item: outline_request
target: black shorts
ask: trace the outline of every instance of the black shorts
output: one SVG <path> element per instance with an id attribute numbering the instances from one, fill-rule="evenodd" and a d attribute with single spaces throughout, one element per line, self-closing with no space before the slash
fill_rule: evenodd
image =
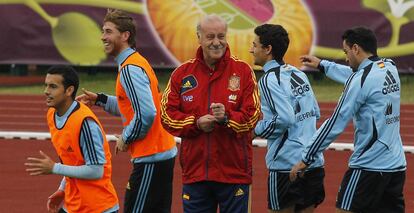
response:
<path id="1" fill-rule="evenodd" d="M 268 209 L 275 210 L 281 210 L 298 204 L 303 203 L 303 191 L 301 187 L 301 182 L 302 180 L 298 178 L 296 181 L 292 182 L 289 179 L 289 173 L 283 172 L 273 171 L 269 171 L 268 184 Z"/>
<path id="2" fill-rule="evenodd" d="M 134 163 L 133 166 L 134 167 L 129 179 L 126 189 L 124 207 L 124 212 L 128 213 L 131 212 L 146 212 L 151 213 L 156 212 L 163 213 L 167 213 L 171 212 L 172 194 L 172 187 L 174 164 L 175 158 L 167 160 L 153 163 Z"/>
<path id="3" fill-rule="evenodd" d="M 403 213 L 405 208 L 403 193 L 403 189 L 405 181 L 405 171 L 395 172 L 377 172 L 358 169 L 349 169 L 345 174 L 340 187 L 337 198 L 336 207 L 343 210 L 355 212 L 368 213 L 374 212 L 377 213 Z"/>
<path id="4" fill-rule="evenodd" d="M 301 187 L 303 191 L 303 196 L 302 203 L 298 203 L 295 207 L 295 211 L 299 211 L 307 208 L 311 206 L 317 207 L 318 205 L 322 203 L 325 197 L 324 182 L 325 173 L 324 168 L 315 168 L 307 171 L 305 173 L 301 181 L 300 180 Z"/>

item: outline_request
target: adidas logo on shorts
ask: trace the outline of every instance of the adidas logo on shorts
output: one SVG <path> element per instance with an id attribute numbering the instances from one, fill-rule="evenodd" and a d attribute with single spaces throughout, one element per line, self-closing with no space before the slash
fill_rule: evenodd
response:
<path id="1" fill-rule="evenodd" d="M 240 188 L 239 188 L 236 193 L 235 196 L 240 196 L 244 195 L 244 191 Z"/>

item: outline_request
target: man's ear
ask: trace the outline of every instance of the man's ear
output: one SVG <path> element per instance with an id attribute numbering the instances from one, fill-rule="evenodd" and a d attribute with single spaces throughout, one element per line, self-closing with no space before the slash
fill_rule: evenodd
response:
<path id="1" fill-rule="evenodd" d="M 198 43 L 201 44 L 201 36 L 200 32 L 197 32 L 196 35 L 197 35 Z"/>
<path id="2" fill-rule="evenodd" d="M 73 92 L 74 92 L 74 86 L 72 85 L 73 86 L 69 86 L 65 91 L 65 95 L 69 97 L 71 97 Z"/>
<path id="3" fill-rule="evenodd" d="M 352 50 L 356 53 L 354 54 L 359 54 L 360 53 L 361 47 L 357 44 L 353 44 L 351 48 L 352 48 Z"/>
<path id="4" fill-rule="evenodd" d="M 265 47 L 265 51 L 267 55 L 272 55 L 272 46 L 271 45 L 267 45 L 267 47 Z"/>
<path id="5" fill-rule="evenodd" d="M 129 31 L 126 31 L 121 33 L 122 41 L 127 42 L 128 42 L 130 35 L 131 35 Z"/>

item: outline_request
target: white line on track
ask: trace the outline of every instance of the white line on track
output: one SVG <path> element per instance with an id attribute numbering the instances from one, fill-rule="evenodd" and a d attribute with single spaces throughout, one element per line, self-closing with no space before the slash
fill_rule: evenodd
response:
<path id="1" fill-rule="evenodd" d="M 7 131 L 0 131 L 0 138 L 8 139 L 33 140 L 49 140 L 50 138 L 50 133 L 48 132 L 29 132 Z M 333 143 L 329 145 L 329 149 L 338 151 L 353 150 L 353 144 L 351 143 L 341 143 L 337 142 L 339 143 Z M 262 147 L 266 147 L 267 143 L 267 141 L 263 139 L 254 139 L 253 141 L 253 145 L 255 146 Z M 414 153 L 414 146 L 403 146 L 406 153 Z M 116 141 L 116 139 L 115 135 L 109 134 L 107 134 L 107 140 L 110 141 Z M 175 141 L 180 144 L 181 140 L 182 139 L 175 137 Z"/>

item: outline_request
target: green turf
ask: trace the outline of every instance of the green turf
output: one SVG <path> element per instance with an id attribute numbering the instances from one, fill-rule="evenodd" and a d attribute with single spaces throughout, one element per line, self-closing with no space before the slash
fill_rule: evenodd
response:
<path id="1" fill-rule="evenodd" d="M 116 73 L 104 73 L 93 75 L 89 75 L 85 73 L 82 73 L 79 75 L 80 79 L 80 84 L 78 94 L 81 92 L 80 88 L 84 88 L 91 91 L 98 92 L 103 92 L 109 94 L 115 94 L 115 89 Z M 4 87 L 0 87 L 0 94 L 43 94 L 44 85 L 40 84 L 38 85 L 24 86 Z M 170 76 L 170 72 L 159 72 L 157 74 L 160 84 L 160 89 L 163 91 Z"/>
<path id="2" fill-rule="evenodd" d="M 344 86 L 325 77 L 321 80 L 313 80 L 312 77 L 310 79 L 314 92 L 317 97 L 318 101 L 327 102 L 337 102 L 341 94 Z M 414 91 L 414 75 L 401 75 L 400 78 L 402 87 L 401 92 L 401 102 L 405 104 L 414 104 L 414 96 L 412 91 Z"/>
<path id="3" fill-rule="evenodd" d="M 107 73 L 103 74 L 95 75 L 80 74 L 80 88 L 84 88 L 93 91 L 100 91 L 111 94 L 114 94 L 115 83 L 116 75 L 111 73 Z M 40 85 L 25 86 L 7 87 L 0 87 L 0 94 L 43 94 L 44 87 L 41 83 Z"/>
<path id="4" fill-rule="evenodd" d="M 343 89 L 343 85 L 337 83 L 322 76 L 315 75 L 309 77 L 314 91 L 319 102 L 337 102 Z M 114 73 L 108 73 L 93 75 L 82 74 L 80 76 L 81 83 L 80 88 L 84 88 L 96 92 L 103 92 L 109 94 L 114 94 L 116 74 Z M 402 75 L 401 78 L 402 89 L 401 91 L 402 103 L 409 103 L 414 104 L 414 96 L 411 91 L 414 91 L 414 76 L 410 75 Z M 33 86 L 7 87 L 0 87 L 0 94 L 43 94 L 43 85 L 37 85 Z M 160 83 L 160 90 L 164 90 L 170 75 L 170 72 L 156 72 Z M 257 80 L 260 78 L 261 73 L 258 72 Z"/>

